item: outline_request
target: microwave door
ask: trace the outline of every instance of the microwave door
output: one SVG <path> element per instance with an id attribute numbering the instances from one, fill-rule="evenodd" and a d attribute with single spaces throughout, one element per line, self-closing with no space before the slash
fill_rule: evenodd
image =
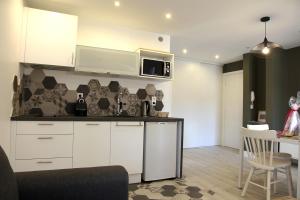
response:
<path id="1" fill-rule="evenodd" d="M 148 59 L 144 59 L 143 62 L 143 75 L 158 76 L 164 76 L 164 69 L 165 71 L 164 63 L 163 61 L 153 60 Z"/>

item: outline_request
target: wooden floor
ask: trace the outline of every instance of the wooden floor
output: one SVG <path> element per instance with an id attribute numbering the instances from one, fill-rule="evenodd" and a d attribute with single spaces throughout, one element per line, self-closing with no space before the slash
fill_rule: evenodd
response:
<path id="1" fill-rule="evenodd" d="M 215 192 L 214 199 L 217 200 L 234 200 L 238 199 L 247 200 L 266 200 L 265 191 L 261 189 L 254 186 L 250 185 L 246 196 L 242 198 L 240 195 L 241 194 L 241 190 L 237 188 L 237 184 L 239 164 L 239 160 L 238 151 L 234 149 L 223 147 L 217 146 L 210 147 L 187 149 L 184 150 L 183 175 L 188 179 L 198 183 L 204 187 L 212 190 Z M 278 194 L 273 194 L 272 199 L 290 199 L 282 196 L 287 196 L 287 192 L 286 181 L 285 176 L 279 174 L 279 179 L 284 181 L 282 183 L 278 183 Z M 296 188 L 297 169 L 294 166 L 292 170 L 292 175 L 294 184 L 294 188 Z M 248 173 L 249 167 L 247 165 L 244 176 L 244 181 Z M 257 181 L 262 182 L 261 178 Z M 297 193 L 294 191 L 294 195 Z"/>

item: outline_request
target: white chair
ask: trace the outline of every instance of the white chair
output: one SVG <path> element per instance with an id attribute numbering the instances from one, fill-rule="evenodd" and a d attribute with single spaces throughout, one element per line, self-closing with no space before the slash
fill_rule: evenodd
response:
<path id="1" fill-rule="evenodd" d="M 255 130 L 260 131 L 258 130 L 262 131 L 265 130 L 269 130 L 269 125 L 267 124 L 259 124 L 251 125 L 253 124 L 249 124 L 248 123 L 247 128 L 251 130 Z"/>
<path id="2" fill-rule="evenodd" d="M 278 169 L 284 169 L 287 177 L 288 190 L 290 197 L 292 194 L 292 188 L 291 165 L 291 160 L 285 159 L 277 159 L 273 157 L 275 140 L 277 136 L 276 131 L 270 130 L 258 131 L 254 130 L 250 130 L 246 128 L 242 128 L 241 131 L 242 137 L 243 137 L 246 149 L 248 162 L 250 164 L 251 168 L 250 172 L 241 195 L 245 196 L 249 184 L 251 184 L 267 190 L 267 200 L 271 200 L 271 185 L 280 181 L 276 180 L 271 183 L 271 177 L 272 173 L 277 172 Z M 267 185 L 265 186 L 251 181 L 252 176 L 256 170 L 262 170 L 267 172 Z"/>
<path id="3" fill-rule="evenodd" d="M 269 130 L 269 125 L 267 124 L 258 124 L 252 125 L 248 124 L 247 127 L 248 129 L 253 130 L 261 131 L 265 130 Z M 283 159 L 292 161 L 292 155 L 288 153 L 278 152 L 274 152 L 273 154 L 273 158 L 278 159 Z M 274 170 L 273 174 L 273 178 L 275 182 L 278 180 L 277 179 L 277 170 Z M 274 184 L 273 188 L 274 192 L 275 194 L 277 191 L 276 183 L 275 183 Z M 278 143 L 276 143 L 276 147 L 274 148 L 278 148 Z"/>
<path id="4" fill-rule="evenodd" d="M 262 124 L 252 125 L 248 124 L 247 127 L 249 130 L 253 130 L 260 131 L 269 130 L 269 125 L 267 124 Z M 278 152 L 274 152 L 273 157 L 277 159 L 287 159 L 291 160 L 292 159 L 292 155 L 288 153 Z"/>

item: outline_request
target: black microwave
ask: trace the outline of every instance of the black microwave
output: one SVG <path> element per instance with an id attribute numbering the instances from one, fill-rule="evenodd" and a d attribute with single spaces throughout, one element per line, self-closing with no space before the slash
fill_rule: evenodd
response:
<path id="1" fill-rule="evenodd" d="M 148 76 L 166 78 L 171 78 L 171 63 L 170 61 L 166 61 L 154 59 L 148 58 L 142 58 L 141 61 L 141 67 L 140 74 L 143 76 Z"/>

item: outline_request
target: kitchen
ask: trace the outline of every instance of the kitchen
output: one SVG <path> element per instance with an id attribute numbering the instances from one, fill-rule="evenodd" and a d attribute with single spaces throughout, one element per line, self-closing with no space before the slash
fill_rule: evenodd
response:
<path id="1" fill-rule="evenodd" d="M 21 54 L 21 64 L 23 75 L 15 91 L 16 100 L 12 118 L 11 164 L 16 172 L 25 171 L 91 167 L 101 166 L 120 165 L 125 167 L 129 174 L 129 183 L 140 183 L 143 175 L 143 181 L 150 181 L 178 177 L 182 177 L 182 157 L 183 119 L 167 117 L 168 112 L 163 112 L 165 96 L 163 91 L 155 88 L 156 81 L 171 81 L 173 76 L 174 54 L 152 50 L 140 49 L 136 52 L 108 49 L 93 46 L 77 45 L 78 17 L 70 15 L 25 7 L 24 14 L 24 50 Z M 151 34 L 151 40 L 156 41 L 158 49 L 166 50 L 170 47 L 168 35 L 165 42 L 163 36 L 156 38 L 157 34 Z M 141 83 L 136 85 L 139 89 L 127 88 L 128 80 Z M 76 82 L 76 86 L 71 91 L 72 82 Z M 125 81 L 124 86 L 118 82 Z M 42 45 L 45 51 L 39 50 Z M 155 151 L 164 152 L 159 155 Z M 147 79 L 152 80 L 150 85 Z M 141 88 L 144 83 L 148 84 Z M 162 165 L 152 163 L 163 163 Z"/>
<path id="2" fill-rule="evenodd" d="M 258 114 L 263 112 L 270 129 L 282 130 L 289 97 L 299 89 L 297 79 L 299 50 L 294 16 L 298 16 L 296 9 L 299 3 L 293 0 L 291 5 L 278 0 L 270 7 L 270 3 L 258 1 L 243 3 L 234 0 L 231 7 L 222 2 L 201 1 L 191 3 L 166 1 L 155 3 L 144 1 L 75 1 L 4 0 L 0 5 L 1 44 L 0 63 L 3 70 L 0 80 L 3 102 L 0 106 L 0 123 L 2 130 L 0 134 L 0 162 L 4 164 L 6 155 L 15 177 L 21 183 L 19 195 L 24 196 L 23 183 L 40 188 L 31 192 L 44 200 L 44 196 L 71 194 L 74 186 L 79 197 L 70 196 L 66 199 L 96 199 L 100 196 L 105 196 L 109 199 L 219 199 L 265 199 L 264 192 L 251 187 L 245 197 L 241 197 L 242 181 L 246 174 L 238 173 L 243 161 L 239 162 L 241 127 L 246 127 L 250 121 L 258 121 Z M 283 48 L 262 49 L 254 53 L 251 48 L 261 40 L 263 33 L 269 38 L 281 44 Z M 293 191 L 287 190 L 287 184 L 278 183 L 278 196 L 287 194 L 296 196 L 296 165 L 291 165 Z M 297 143 L 289 145 L 280 142 L 280 150 L 291 155 L 290 160 L 295 164 L 298 158 Z M 44 176 L 57 178 L 61 183 L 48 184 Z M 245 14 L 238 18 L 233 15 L 238 10 Z M 62 184 L 69 181 L 74 185 L 68 188 Z M 233 32 L 229 25 L 240 27 Z M 60 188 L 61 192 L 53 192 L 53 187 Z M 266 7 L 271 8 L 270 14 L 264 12 Z M 288 12 L 279 12 L 280 8 L 286 8 Z M 0 171 L 0 177 L 6 177 L 4 171 Z M 42 177 L 31 182 L 31 177 Z M 283 83 L 279 88 L 277 80 Z M 219 9 L 214 3 L 221 4 Z M 97 191 L 88 189 L 102 188 Z M 264 8 L 260 13 L 258 7 Z M 269 45 L 267 38 L 264 42 Z"/>

